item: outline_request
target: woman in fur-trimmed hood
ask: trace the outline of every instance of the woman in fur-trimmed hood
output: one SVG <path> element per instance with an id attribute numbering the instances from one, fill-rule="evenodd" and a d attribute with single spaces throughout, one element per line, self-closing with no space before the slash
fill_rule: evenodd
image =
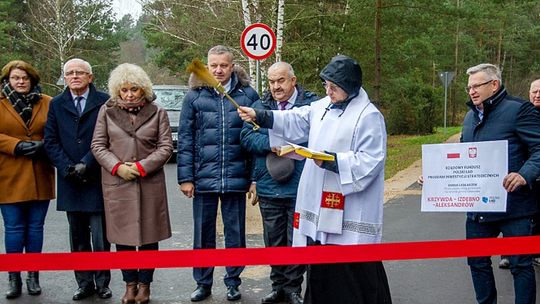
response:
<path id="1" fill-rule="evenodd" d="M 118 251 L 151 250 L 158 250 L 158 242 L 171 237 L 171 231 L 167 201 L 164 168 L 173 151 L 171 131 L 166 111 L 153 103 L 154 97 L 150 79 L 143 69 L 135 65 L 126 63 L 118 66 L 111 73 L 108 86 L 111 99 L 104 104 L 98 116 L 91 147 L 96 159 L 102 165 L 102 183 L 108 240 L 116 245 Z M 149 302 L 150 284 L 153 279 L 153 269 L 141 269 L 139 270 L 122 270 L 123 279 L 126 283 L 126 292 L 121 303 L 145 303 Z"/>

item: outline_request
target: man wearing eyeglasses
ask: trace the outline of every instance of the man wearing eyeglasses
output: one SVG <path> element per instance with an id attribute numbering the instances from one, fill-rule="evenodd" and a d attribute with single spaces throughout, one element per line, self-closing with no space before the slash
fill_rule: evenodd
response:
<path id="1" fill-rule="evenodd" d="M 502 85 L 501 72 L 497 66 L 490 64 L 480 64 L 466 70 L 469 76 L 467 90 L 470 99 L 467 104 L 470 108 L 464 119 L 461 142 L 473 142 L 497 140 L 508 140 L 508 173 L 503 180 L 503 187 L 508 191 L 506 212 L 468 212 L 466 222 L 466 239 L 495 238 L 501 233 L 506 237 L 531 235 L 532 216 L 537 212 L 536 193 L 532 186 L 540 175 L 540 114 L 530 102 L 508 95 L 506 88 Z M 536 303 L 536 290 L 535 275 L 531 255 L 522 255 L 518 256 L 509 256 L 510 270 L 514 279 L 515 303 Z M 491 262 L 491 257 L 469 257 L 468 262 L 478 303 L 497 303 L 497 294 Z"/>
<path id="2" fill-rule="evenodd" d="M 108 94 L 96 90 L 92 83 L 93 77 L 91 65 L 82 59 L 75 58 L 66 62 L 63 69 L 66 88 L 61 94 L 54 97 L 50 105 L 45 132 L 44 142 L 47 153 L 57 170 L 57 210 L 66 211 L 69 225 L 70 245 L 72 252 L 110 251 L 110 245 L 106 238 L 102 188 L 101 187 L 101 170 L 90 149 L 93 134 L 99 109 L 109 98 Z M 109 270 L 98 270 L 94 271 L 74 271 L 78 287 L 73 296 L 72 300 L 81 300 L 97 293 L 98 297 L 106 299 L 113 295 L 109 287 L 111 275 Z"/>
<path id="3" fill-rule="evenodd" d="M 286 111 L 271 111 L 242 107 L 237 111 L 244 121 L 256 121 L 262 128 L 269 128 L 270 147 L 282 146 L 286 141 L 297 143 L 308 141 L 308 147 L 314 150 L 325 151 L 335 157 L 333 161 L 307 160 L 300 178 L 296 203 L 293 242 L 293 246 L 320 245 L 345 245 L 379 243 L 382 237 L 384 182 L 384 166 L 386 154 L 386 130 L 384 118 L 378 109 L 371 103 L 367 94 L 362 87 L 362 72 L 359 64 L 349 56 L 339 55 L 331 59 L 330 63 L 323 68 L 319 75 L 326 89 L 327 96 L 306 106 Z M 382 262 L 352 263 L 308 265 L 306 290 L 304 303 L 379 304 L 391 303 L 390 291 Z"/>

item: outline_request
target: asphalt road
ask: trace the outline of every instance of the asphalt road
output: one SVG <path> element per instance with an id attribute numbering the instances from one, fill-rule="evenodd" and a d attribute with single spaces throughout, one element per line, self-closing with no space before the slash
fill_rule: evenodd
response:
<path id="1" fill-rule="evenodd" d="M 384 262 L 394 303 L 434 304 L 474 303 L 474 294 L 466 259 L 405 260 Z M 419 194 L 396 196 L 385 204 L 384 235 L 384 242 L 400 242 L 425 240 L 464 239 L 464 213 L 420 213 Z M 170 212 L 173 231 L 173 238 L 160 243 L 160 249 L 190 249 L 192 235 L 191 202 L 179 194 L 176 183 L 176 164 L 167 164 L 166 169 Z M 157 269 L 152 286 L 151 303 L 159 304 L 190 303 L 189 297 L 195 286 L 190 269 Z M 40 273 L 43 292 L 41 296 L 29 296 L 23 286 L 23 295 L 15 300 L 7 300 L 0 294 L 0 303 L 33 304 L 48 303 L 76 303 L 70 299 L 77 286 L 72 271 L 48 271 Z M 46 222 L 44 252 L 69 252 L 67 220 L 64 212 L 58 212 L 53 200 L 49 209 Z M 265 266 L 246 267 L 242 275 L 243 283 L 240 288 L 243 299 L 235 303 L 260 303 L 260 298 L 270 292 L 269 267 Z M 496 268 L 495 272 L 499 294 L 498 303 L 513 303 L 513 285 L 510 271 Z M 119 270 L 114 270 L 111 285 L 114 297 L 105 301 L 93 296 L 78 303 L 119 303 L 124 291 L 124 284 Z M 262 247 L 263 241 L 260 232 L 260 223 L 257 219 L 256 207 L 249 206 L 251 215 L 248 221 L 248 247 Z M 203 303 L 229 303 L 225 298 L 226 291 L 222 281 L 224 272 L 222 267 L 217 267 L 214 276 L 213 295 Z M 0 273 L 0 290 L 2 294 L 7 285 L 7 273 Z M 3 222 L 0 226 L 0 252 L 4 252 Z M 218 246 L 223 247 L 223 240 L 221 235 L 218 239 Z M 499 258 L 495 256 L 494 260 L 497 264 Z"/>

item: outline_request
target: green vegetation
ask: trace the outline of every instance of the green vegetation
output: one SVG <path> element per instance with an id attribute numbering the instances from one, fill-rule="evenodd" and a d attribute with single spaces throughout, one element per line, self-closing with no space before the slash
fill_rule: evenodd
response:
<path id="1" fill-rule="evenodd" d="M 398 172 L 408 167 L 417 160 L 421 158 L 421 145 L 428 144 L 442 143 L 444 142 L 453 135 L 458 133 L 462 130 L 460 126 L 458 127 L 448 127 L 445 133 L 443 128 L 437 128 L 434 134 L 422 136 L 398 135 L 388 136 L 387 151 L 387 157 L 385 167 L 385 178 L 387 179 L 393 176 Z"/>
<path id="2" fill-rule="evenodd" d="M 309 90 L 324 95 L 318 73 L 337 52 L 358 59 L 363 71 L 363 85 L 371 100 L 383 111 L 389 135 L 406 134 L 429 134 L 444 121 L 444 89 L 438 74 L 444 70 L 456 74 L 448 88 L 447 117 L 448 125 L 459 125 L 467 109 L 465 102 L 468 97 L 464 89 L 467 84 L 466 70 L 476 64 L 487 62 L 499 65 L 503 71 L 504 84 L 512 95 L 526 97 L 529 81 L 536 77 L 540 68 L 539 56 L 540 52 L 540 4 L 538 0 L 507 1 L 413 0 L 406 1 L 388 0 L 336 0 L 332 1 L 314 0 L 293 0 L 284 2 L 283 46 L 279 51 L 280 59 L 292 63 L 299 83 Z M 200 5 L 193 5 L 194 0 L 155 0 L 144 2 L 143 33 L 149 47 L 155 51 L 153 60 L 158 67 L 170 69 L 183 82 L 189 77 L 184 71 L 187 64 L 196 56 L 203 60 L 209 47 L 218 44 L 225 44 L 233 48 L 237 63 L 247 68 L 249 64 L 239 45 L 239 38 L 246 25 L 246 19 L 266 23 L 277 32 L 278 0 L 202 1 Z M 263 78 L 266 70 L 278 58 L 276 54 L 259 62 Z M 241 3 L 250 8 L 242 11 Z"/>
<path id="3" fill-rule="evenodd" d="M 232 47 L 236 63 L 248 70 L 254 82 L 256 65 L 245 56 L 240 45 L 241 33 L 248 24 L 259 22 L 269 25 L 278 35 L 282 44 L 270 57 L 259 61 L 263 86 L 266 69 L 277 60 L 287 61 L 293 65 L 298 81 L 304 88 L 322 96 L 324 92 L 318 76 L 321 69 L 338 53 L 349 55 L 360 62 L 363 72 L 363 86 L 370 98 L 384 114 L 389 135 L 427 135 L 444 122 L 445 93 L 440 78 L 442 71 L 454 72 L 454 76 L 447 90 L 446 111 L 448 125 L 459 125 L 466 110 L 467 68 L 485 62 L 499 65 L 503 73 L 504 84 L 511 95 L 526 97 L 530 81 L 536 78 L 540 69 L 540 2 L 536 0 L 509 1 L 461 0 L 412 0 L 406 1 L 384 0 L 300 0 L 280 1 L 276 0 L 206 1 L 180 0 L 131 0 L 141 3 L 143 10 L 137 20 L 127 14 L 117 21 L 112 10 L 113 0 L 25 0 L 0 0 L 0 67 L 13 59 L 27 60 L 39 70 L 44 93 L 55 96 L 62 88 L 61 65 L 72 57 L 82 57 L 93 65 L 96 85 L 103 90 L 109 74 L 116 64 L 127 62 L 136 63 L 146 70 L 155 84 L 186 84 L 189 77 L 185 70 L 193 58 L 205 59 L 206 53 L 211 46 L 222 44 Z"/>

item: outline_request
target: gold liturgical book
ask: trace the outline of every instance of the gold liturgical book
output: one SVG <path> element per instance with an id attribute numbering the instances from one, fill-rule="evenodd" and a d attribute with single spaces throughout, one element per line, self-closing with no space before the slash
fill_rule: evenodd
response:
<path id="1" fill-rule="evenodd" d="M 287 145 L 281 146 L 276 148 L 276 155 L 294 159 L 301 160 L 307 158 L 318 160 L 329 161 L 335 161 L 334 156 L 330 154 L 318 151 L 313 150 L 296 144 L 288 143 Z"/>

